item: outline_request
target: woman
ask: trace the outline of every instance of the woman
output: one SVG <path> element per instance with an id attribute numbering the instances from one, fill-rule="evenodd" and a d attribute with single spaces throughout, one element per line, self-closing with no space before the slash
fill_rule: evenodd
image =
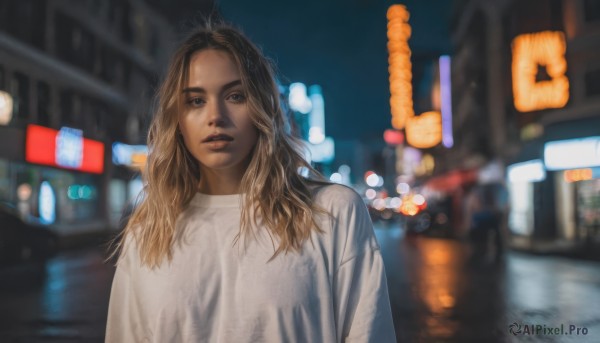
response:
<path id="1" fill-rule="evenodd" d="M 303 177 L 297 172 L 302 166 L 317 174 L 298 152 L 301 146 L 285 130 L 285 118 L 280 107 L 277 87 L 269 63 L 253 44 L 237 31 L 225 26 L 202 28 L 188 37 L 176 52 L 158 95 L 158 109 L 150 128 L 148 143 L 150 150 L 145 177 L 145 197 L 133 214 L 123 234 L 119 259 L 111 293 L 106 338 L 108 342 L 394 342 L 395 338 L 383 264 L 367 211 L 359 196 L 349 188 Z"/>

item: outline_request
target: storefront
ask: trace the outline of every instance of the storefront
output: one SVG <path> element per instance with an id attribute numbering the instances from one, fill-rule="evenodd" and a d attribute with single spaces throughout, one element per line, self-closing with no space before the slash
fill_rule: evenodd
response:
<path id="1" fill-rule="evenodd" d="M 549 142 L 545 144 L 544 155 L 546 168 L 554 172 L 554 181 L 556 192 L 556 211 L 558 227 L 557 237 L 581 243 L 593 243 L 600 240 L 600 136 L 582 138 Z"/>
<path id="2" fill-rule="evenodd" d="M 104 143 L 85 138 L 82 131 L 68 128 L 57 130 L 29 124 L 25 130 L 15 128 L 1 127 L 0 144 L 5 148 L 0 150 L 0 201 L 15 206 L 24 219 L 48 225 L 53 230 L 62 235 L 68 235 L 100 230 L 106 227 L 104 212 Z"/>
<path id="3" fill-rule="evenodd" d="M 565 123 L 549 127 L 539 141 L 529 144 L 534 147 L 527 156 L 532 159 L 511 164 L 507 169 L 507 175 L 510 198 L 509 226 L 515 242 L 521 247 L 524 241 L 526 246 L 534 250 L 555 249 L 578 249 L 585 245 L 600 243 L 600 119 L 589 120 Z"/>
<path id="4" fill-rule="evenodd" d="M 143 187 L 143 183 L 141 177 L 141 171 L 145 166 L 148 150 L 146 145 L 130 145 L 118 142 L 112 144 L 112 169 L 109 183 L 108 200 L 109 220 L 111 229 L 122 229 L 125 225 L 126 217 L 131 211 L 135 205 L 136 201 L 139 201 Z"/>
<path id="5" fill-rule="evenodd" d="M 542 159 L 534 159 L 509 165 L 507 169 L 507 186 L 509 194 L 509 204 L 510 209 L 508 219 L 508 226 L 511 232 L 515 235 L 529 238 L 535 234 L 540 235 L 547 228 L 542 225 L 540 213 L 541 205 L 539 202 L 540 196 L 533 196 L 542 192 L 544 188 L 543 184 L 547 179 L 547 174 Z"/>

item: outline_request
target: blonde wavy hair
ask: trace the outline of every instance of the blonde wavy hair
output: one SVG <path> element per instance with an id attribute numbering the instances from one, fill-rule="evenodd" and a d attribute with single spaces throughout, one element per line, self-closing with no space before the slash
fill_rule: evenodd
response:
<path id="1" fill-rule="evenodd" d="M 171 260 L 178 216 L 186 207 L 197 192 L 200 178 L 200 169 L 198 163 L 187 149 L 178 130 L 178 116 L 182 100 L 182 89 L 186 86 L 190 59 L 193 54 L 203 49 L 216 49 L 229 53 L 241 73 L 241 82 L 246 94 L 252 120 L 258 131 L 258 139 L 249 165 L 241 181 L 242 205 L 239 233 L 234 243 L 242 236 L 248 233 L 259 217 L 271 236 L 278 241 L 272 259 L 282 252 L 299 251 L 305 241 L 309 240 L 312 231 L 322 232 L 314 218 L 315 213 L 327 213 L 313 203 L 310 185 L 328 183 L 302 156 L 302 142 L 286 132 L 286 117 L 280 105 L 280 96 L 271 65 L 256 46 L 237 30 L 227 25 L 209 23 L 191 34 L 178 48 L 171 59 L 167 73 L 157 94 L 157 109 L 150 127 L 147 141 L 149 152 L 146 167 L 142 174 L 145 182 L 143 199 L 132 214 L 128 223 L 114 245 L 113 256 L 119 255 L 126 237 L 132 236 L 137 244 L 142 264 L 152 267 L 158 266 L 165 258 Z M 306 168 L 311 178 L 306 178 L 299 174 L 299 168 Z"/>

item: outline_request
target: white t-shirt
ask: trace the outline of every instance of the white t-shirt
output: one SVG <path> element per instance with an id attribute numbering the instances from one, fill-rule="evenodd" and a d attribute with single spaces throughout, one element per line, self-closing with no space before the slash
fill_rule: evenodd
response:
<path id="1" fill-rule="evenodd" d="M 112 287 L 105 342 L 253 342 L 396 342 L 383 263 L 367 210 L 359 195 L 351 189 L 339 184 L 317 187 L 313 192 L 316 204 L 331 213 L 332 217 L 316 216 L 323 233 L 313 232 L 311 240 L 305 243 L 301 252 L 282 253 L 272 260 L 274 244 L 264 228 L 248 239 L 233 243 L 240 226 L 240 195 L 196 195 L 179 218 L 172 262 L 165 260 L 159 268 L 151 269 L 141 265 L 135 244 L 129 244 L 118 264 Z"/>

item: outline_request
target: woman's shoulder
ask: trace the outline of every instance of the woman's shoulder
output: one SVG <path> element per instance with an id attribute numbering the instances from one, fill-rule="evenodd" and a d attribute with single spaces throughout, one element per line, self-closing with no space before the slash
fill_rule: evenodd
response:
<path id="1" fill-rule="evenodd" d="M 336 247 L 340 252 L 338 264 L 348 260 L 368 250 L 375 250 L 380 249 L 374 234 L 371 220 L 366 206 L 361 196 L 353 189 L 347 186 L 339 184 L 331 184 L 317 187 L 314 191 L 314 200 L 316 205 L 324 209 L 331 215 L 332 223 L 331 229 L 333 239 Z"/>
<path id="2" fill-rule="evenodd" d="M 353 189 L 347 186 L 340 184 L 334 183 L 332 184 L 323 184 L 313 185 L 311 189 L 313 200 L 316 204 L 328 208 L 343 208 L 352 207 L 363 203 L 362 199 L 358 193 Z"/>

